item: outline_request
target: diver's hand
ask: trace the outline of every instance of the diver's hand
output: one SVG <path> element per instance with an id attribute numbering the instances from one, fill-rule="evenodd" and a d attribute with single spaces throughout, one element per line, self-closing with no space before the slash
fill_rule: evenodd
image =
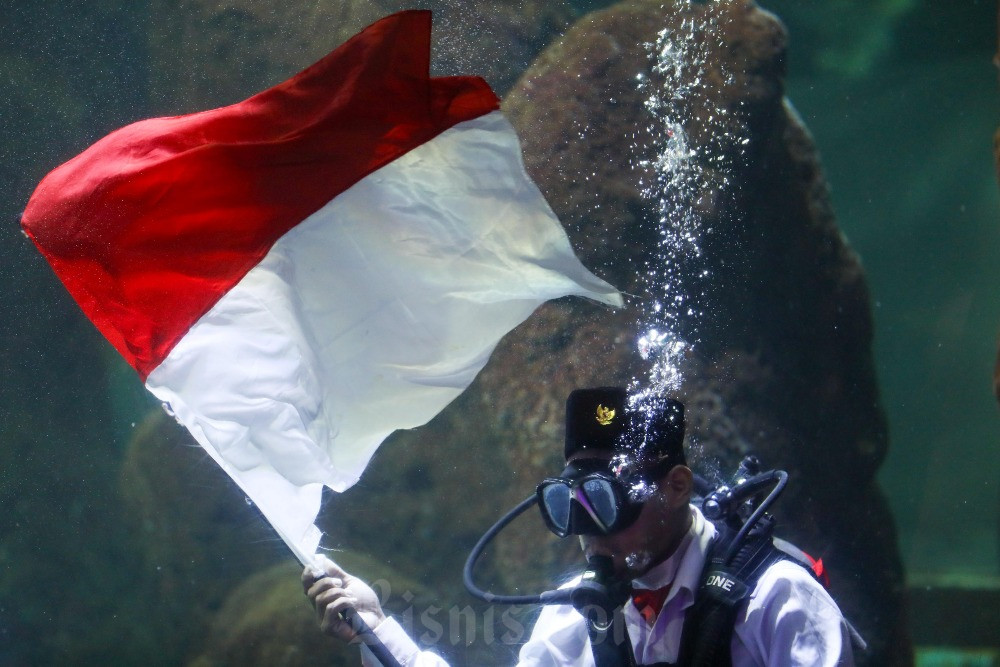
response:
<path id="1" fill-rule="evenodd" d="M 317 556 L 316 565 L 322 568 L 326 575 L 316 572 L 314 568 L 307 566 L 302 573 L 303 589 L 317 611 L 321 631 L 347 642 L 355 638 L 355 633 L 347 622 L 340 617 L 340 612 L 349 607 L 353 607 L 372 630 L 384 620 L 385 616 L 375 592 L 363 581 L 351 575 L 325 556 Z"/>

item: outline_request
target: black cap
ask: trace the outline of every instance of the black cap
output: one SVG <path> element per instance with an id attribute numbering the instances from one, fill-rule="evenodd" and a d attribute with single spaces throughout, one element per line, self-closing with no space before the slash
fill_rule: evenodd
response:
<path id="1" fill-rule="evenodd" d="M 564 453 L 566 459 L 582 451 L 588 451 L 617 454 L 631 452 L 644 461 L 659 460 L 670 457 L 672 465 L 684 464 L 683 441 L 685 428 L 683 404 L 673 399 L 659 398 L 639 400 L 636 405 L 630 407 L 626 390 L 620 387 L 599 387 L 574 390 L 567 399 L 566 412 L 566 433 Z"/>
<path id="2" fill-rule="evenodd" d="M 569 396 L 566 405 L 566 427 L 564 452 L 566 460 L 580 450 L 610 451 L 620 449 L 624 442 L 623 438 L 628 427 L 627 402 L 627 392 L 621 387 L 600 387 L 574 390 Z"/>

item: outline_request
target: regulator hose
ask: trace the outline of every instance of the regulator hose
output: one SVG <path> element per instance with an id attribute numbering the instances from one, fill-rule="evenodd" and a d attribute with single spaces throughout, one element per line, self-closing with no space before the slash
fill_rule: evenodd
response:
<path id="1" fill-rule="evenodd" d="M 500 531 L 529 508 L 537 503 L 537 496 L 533 493 L 499 519 L 479 540 L 470 552 L 465 564 L 463 572 L 463 579 L 465 587 L 472 596 L 489 603 L 518 605 L 523 604 L 570 604 L 574 588 L 545 591 L 539 594 L 527 595 L 502 595 L 483 590 L 473 581 L 473 569 L 486 547 Z"/>

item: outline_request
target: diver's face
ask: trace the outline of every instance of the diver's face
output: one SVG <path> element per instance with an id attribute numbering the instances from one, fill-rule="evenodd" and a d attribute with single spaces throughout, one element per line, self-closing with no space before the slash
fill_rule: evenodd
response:
<path id="1" fill-rule="evenodd" d="M 689 506 L 691 472 L 684 466 L 676 466 L 658 481 L 658 490 L 644 503 L 636 521 L 622 530 L 606 535 L 580 535 L 580 542 L 586 558 L 599 555 L 611 557 L 616 576 L 631 578 L 640 576 L 651 567 L 671 556 L 690 526 L 691 516 Z"/>

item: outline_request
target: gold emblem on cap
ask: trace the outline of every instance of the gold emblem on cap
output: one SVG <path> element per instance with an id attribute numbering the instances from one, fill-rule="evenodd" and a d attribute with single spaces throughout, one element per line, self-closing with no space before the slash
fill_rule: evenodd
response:
<path id="1" fill-rule="evenodd" d="M 603 407 L 605 406 L 598 404 L 596 411 L 596 419 L 599 424 L 603 426 L 609 425 L 615 417 L 616 412 L 614 409 Z"/>

